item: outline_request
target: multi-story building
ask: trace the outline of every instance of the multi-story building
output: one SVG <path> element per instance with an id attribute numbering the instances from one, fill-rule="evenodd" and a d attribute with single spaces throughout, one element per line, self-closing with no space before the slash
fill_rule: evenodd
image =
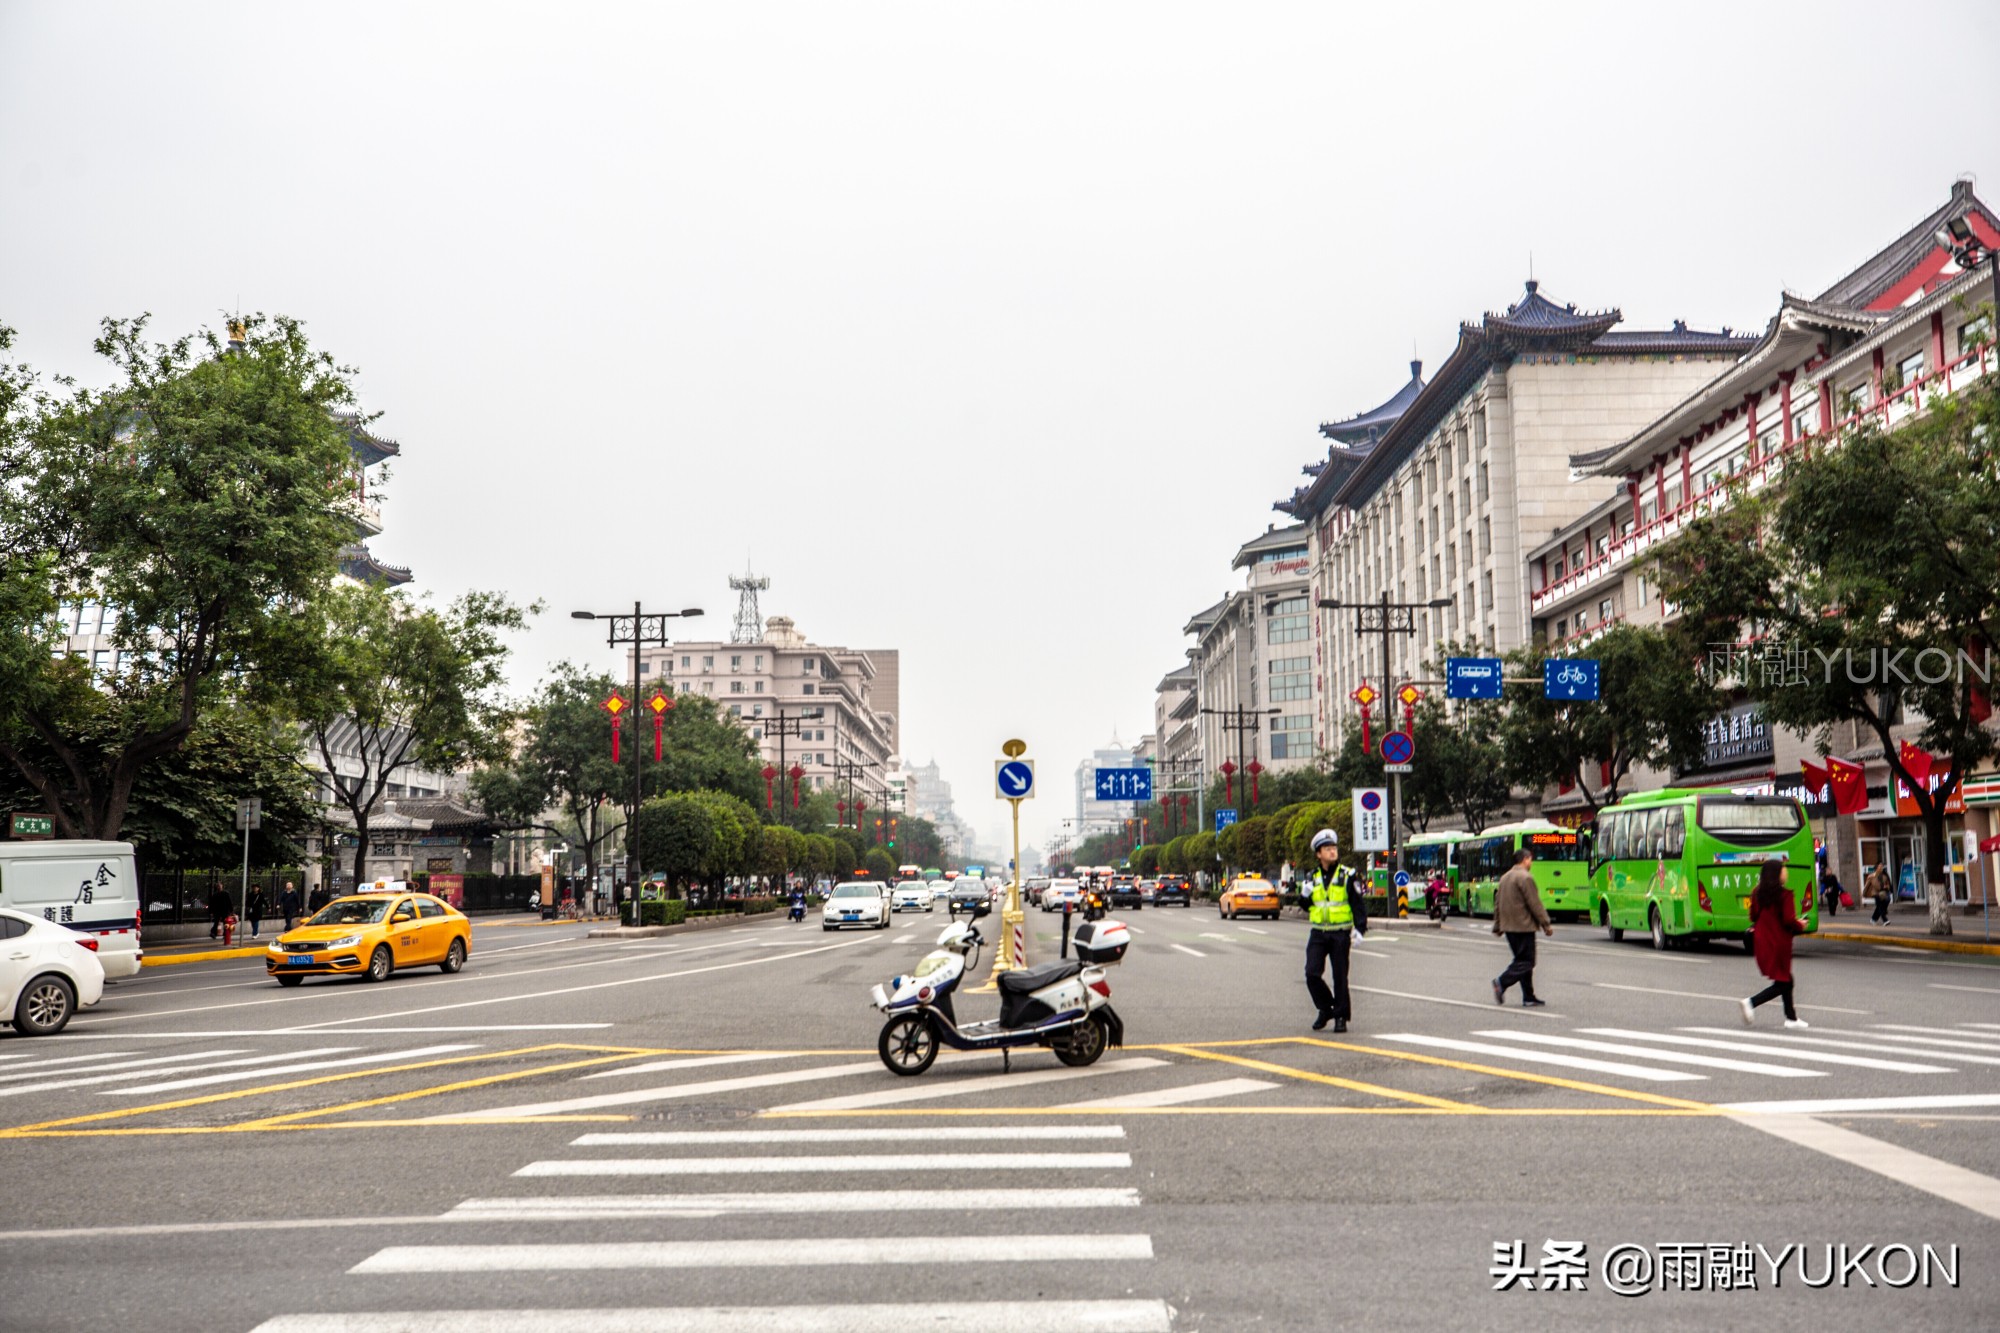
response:
<path id="1" fill-rule="evenodd" d="M 903 769 L 907 806 L 915 815 L 931 822 L 938 830 L 948 852 L 962 859 L 968 855 L 975 842 L 974 833 L 969 823 L 955 810 L 952 785 L 942 778 L 939 765 L 934 759 L 926 765 L 905 765 Z"/>
<path id="2" fill-rule="evenodd" d="M 1239 547 L 1231 568 L 1244 571 L 1245 587 L 1192 617 L 1183 629 L 1195 639 L 1186 678 L 1171 672 L 1156 696 L 1156 726 L 1163 728 L 1162 755 L 1182 758 L 1191 751 L 1201 757 L 1202 781 L 1212 780 L 1225 761 L 1241 770 L 1256 762 L 1262 770 L 1280 771 L 1312 762 L 1318 752 L 1309 601 L 1309 536 L 1304 526 L 1273 527 Z"/>
<path id="3" fill-rule="evenodd" d="M 1629 436 L 1751 348 L 1755 338 L 1676 325 L 1659 331 L 1624 331 L 1620 311 L 1587 312 L 1548 299 L 1531 279 L 1520 302 L 1460 327 L 1455 350 L 1427 383 L 1413 363 L 1411 380 L 1380 408 L 1321 428 L 1330 443 L 1326 461 L 1280 509 L 1302 521 L 1311 540 L 1309 597 L 1353 605 L 1372 602 L 1432 603 L 1413 614 L 1414 634 L 1393 636 L 1386 681 L 1379 636 L 1358 637 L 1348 612 L 1316 611 L 1311 638 L 1321 748 L 1337 747 L 1358 716 L 1349 696 L 1365 679 L 1380 689 L 1420 673 L 1441 642 L 1477 643 L 1490 652 L 1506 652 L 1524 642 L 1531 622 L 1520 566 L 1524 544 L 1577 518 L 1605 496 L 1610 485 L 1571 485 L 1569 456 Z"/>
<path id="4" fill-rule="evenodd" d="M 1762 335 L 1743 356 L 1636 429 L 1604 447 L 1577 451 L 1569 460 L 1581 479 L 1612 492 L 1528 545 L 1523 560 L 1532 630 L 1564 652 L 1586 652 L 1589 642 L 1620 621 L 1652 625 L 1672 616 L 1644 557 L 1694 518 L 1728 505 L 1741 491 L 1757 492 L 1780 474 L 1796 450 L 1832 439 L 1864 421 L 1893 425 L 1995 371 L 1988 308 L 1996 297 L 1990 268 L 1966 273 L 1954 258 L 1949 229 L 1956 222 L 1986 246 L 2000 245 L 2000 221 L 1961 181 L 1938 209 L 1814 297 L 1785 293 Z M 1683 773 L 1640 772 L 1631 784 L 1641 788 L 1665 783 L 1785 792 L 1803 797 L 1816 818 L 1834 814 L 1805 785 L 1797 761 L 1820 757 L 1818 741 L 1766 726 L 1752 703 L 1737 703 L 1711 728 L 1705 764 Z M 1834 824 L 1833 861 L 1846 883 L 1858 883 L 1861 867 L 1882 864 L 1923 883 L 1924 843 L 1911 799 L 1892 796 L 1892 780 L 1874 739 L 1842 731 L 1830 739 L 1847 756 L 1867 761 L 1870 807 Z M 1964 783 L 1964 816 L 1953 815 L 1952 897 L 1979 896 L 1976 843 L 2000 832 L 2000 775 L 1975 774 Z M 1588 815 L 1581 790 L 1545 794 L 1551 815 L 1580 820 Z"/>
<path id="5" fill-rule="evenodd" d="M 762 642 L 686 641 L 640 653 L 639 677 L 674 693 L 698 693 L 713 699 L 722 713 L 739 721 L 757 744 L 765 763 L 786 768 L 796 765 L 806 770 L 801 780 L 811 790 L 846 789 L 841 764 L 856 765 L 853 789 L 880 806 L 895 753 L 895 653 L 813 644 L 797 631 L 790 617 L 774 616 L 764 623 Z M 887 699 L 878 690 L 878 657 L 891 665 Z"/>

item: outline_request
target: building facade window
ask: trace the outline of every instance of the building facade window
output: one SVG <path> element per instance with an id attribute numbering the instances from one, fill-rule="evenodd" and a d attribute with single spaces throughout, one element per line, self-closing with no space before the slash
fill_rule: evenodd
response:
<path id="1" fill-rule="evenodd" d="M 1281 600 L 1272 604 L 1268 625 L 1268 642 L 1274 645 L 1283 643 L 1304 642 L 1310 638 L 1309 618 L 1306 597 L 1300 596 Z"/>
<path id="2" fill-rule="evenodd" d="M 1308 715 L 1288 715 L 1271 718 L 1270 751 L 1272 760 L 1311 758 L 1316 753 L 1312 729 L 1312 718 Z"/>
<path id="3" fill-rule="evenodd" d="M 1273 703 L 1310 699 L 1312 694 L 1309 656 L 1270 659 L 1267 664 L 1269 677 L 1269 700 Z"/>
<path id="4" fill-rule="evenodd" d="M 761 694 L 765 692 L 765 682 L 760 679 L 754 682 L 754 693 Z"/>
<path id="5" fill-rule="evenodd" d="M 712 671 L 714 666 L 714 659 L 713 655 L 704 655 L 702 660 L 703 664 L 702 670 L 705 672 Z"/>
<path id="6" fill-rule="evenodd" d="M 730 693 L 735 694 L 741 694 L 744 692 L 743 687 L 743 682 L 739 681 L 730 681 Z"/>
<path id="7" fill-rule="evenodd" d="M 809 682 L 802 686 L 802 693 L 806 695 L 814 695 L 816 686 L 813 683 Z"/>

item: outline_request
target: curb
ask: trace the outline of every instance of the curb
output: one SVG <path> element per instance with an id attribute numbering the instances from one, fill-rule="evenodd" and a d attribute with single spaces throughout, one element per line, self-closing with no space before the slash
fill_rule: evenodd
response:
<path id="1" fill-rule="evenodd" d="M 1861 943 L 1923 950 L 2000 957 L 2000 944 L 1968 943 L 1945 939 L 1923 938 L 1906 938 L 1860 933 L 1832 932 L 1820 930 L 1807 937 L 1835 941 Z"/>
<path id="2" fill-rule="evenodd" d="M 165 966 L 191 962 L 258 957 L 264 955 L 267 951 L 264 945 L 252 948 L 234 948 L 162 955 L 142 955 L 140 962 L 142 967 Z"/>

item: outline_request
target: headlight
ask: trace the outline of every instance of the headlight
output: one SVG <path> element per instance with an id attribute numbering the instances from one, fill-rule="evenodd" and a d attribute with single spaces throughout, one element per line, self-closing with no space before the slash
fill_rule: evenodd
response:
<path id="1" fill-rule="evenodd" d="M 282 953 L 287 952 L 287 946 L 281 941 L 275 941 L 268 946 L 270 952 L 277 953 Z"/>
<path id="2" fill-rule="evenodd" d="M 325 942 L 324 948 L 334 949 L 353 946 L 359 944 L 363 938 L 360 934 L 353 934 Z"/>

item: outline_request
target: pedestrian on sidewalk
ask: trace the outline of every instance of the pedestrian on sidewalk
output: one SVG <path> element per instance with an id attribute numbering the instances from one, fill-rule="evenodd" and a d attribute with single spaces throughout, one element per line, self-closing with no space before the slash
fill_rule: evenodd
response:
<path id="1" fill-rule="evenodd" d="M 330 890 L 322 884 L 315 887 L 308 896 L 307 909 L 309 915 L 315 915 L 326 906 L 330 899 Z"/>
<path id="2" fill-rule="evenodd" d="M 1310 846 L 1318 866 L 1299 886 L 1310 924 L 1306 957 L 1306 985 L 1317 1010 L 1313 1030 L 1323 1030 L 1331 1020 L 1335 1033 L 1344 1033 L 1352 1013 L 1348 979 L 1352 935 L 1367 932 L 1366 910 L 1360 894 L 1353 891 L 1352 868 L 1339 864 L 1338 833 L 1327 827 L 1314 835 Z M 1322 974 L 1331 967 L 1333 984 L 1330 990 Z"/>
<path id="3" fill-rule="evenodd" d="M 1822 878 L 1822 895 L 1825 914 L 1831 919 L 1837 916 L 1843 890 L 1837 875 L 1829 869 Z"/>
<path id="4" fill-rule="evenodd" d="M 211 922 L 211 940 L 219 937 L 226 919 L 230 916 L 233 910 L 233 900 L 220 881 L 216 881 L 207 903 Z"/>
<path id="5" fill-rule="evenodd" d="M 1516 852 L 1512 868 L 1502 876 L 1496 888 L 1493 933 L 1504 936 L 1513 955 L 1509 966 L 1491 982 L 1495 1004 L 1505 1005 L 1505 991 L 1516 984 L 1520 985 L 1523 1007 L 1543 1007 L 1545 1003 L 1534 994 L 1533 975 L 1536 959 L 1536 929 L 1553 936 L 1552 923 L 1531 872 L 1533 853 L 1525 846 Z"/>
<path id="6" fill-rule="evenodd" d="M 1793 998 L 1794 982 L 1792 973 L 1793 937 L 1803 931 L 1784 880 L 1785 864 L 1779 861 L 1764 862 L 1750 908 L 1753 930 L 1753 948 L 1759 970 L 1772 984 L 1752 997 L 1739 1001 L 1742 1020 L 1746 1026 L 1754 1024 L 1754 1009 L 1773 999 L 1781 1000 L 1787 1029 L 1796 1029 L 1810 1026 L 1797 1016 Z"/>
<path id="7" fill-rule="evenodd" d="M 261 938 L 261 919 L 267 908 L 265 888 L 261 885 L 253 885 L 248 892 L 245 911 L 250 930 L 250 939 Z"/>
<path id="8" fill-rule="evenodd" d="M 300 909 L 300 900 L 294 882 L 287 880 L 279 896 L 279 911 L 284 921 L 284 929 L 288 932 L 293 929 Z"/>
<path id="9" fill-rule="evenodd" d="M 1892 896 L 1889 876 L 1884 866 L 1878 864 L 1871 872 L 1864 884 L 1865 894 L 1873 899 L 1871 922 L 1887 924 L 1889 920 L 1889 910 Z"/>

